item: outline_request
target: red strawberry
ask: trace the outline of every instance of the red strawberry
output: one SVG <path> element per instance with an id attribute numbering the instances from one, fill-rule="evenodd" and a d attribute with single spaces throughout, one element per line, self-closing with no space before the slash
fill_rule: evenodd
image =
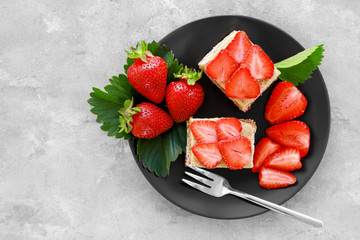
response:
<path id="1" fill-rule="evenodd" d="M 249 50 L 246 56 L 241 65 L 241 66 L 249 69 L 251 73 L 252 76 L 256 79 L 269 79 L 273 76 L 274 70 L 274 65 L 272 61 L 258 45 L 252 45 Z"/>
<path id="2" fill-rule="evenodd" d="M 225 86 L 225 92 L 228 97 L 239 99 L 252 98 L 256 98 L 260 93 L 260 86 L 258 82 L 253 78 L 248 69 L 239 67 L 235 72 Z"/>
<path id="3" fill-rule="evenodd" d="M 288 121 L 301 116 L 304 112 L 307 105 L 307 100 L 298 88 L 289 82 L 280 82 L 274 89 L 266 105 L 265 112 L 265 117 L 267 121 L 271 124 L 275 124 Z"/>
<path id="4" fill-rule="evenodd" d="M 172 127 L 173 121 L 169 114 L 160 108 L 155 105 L 151 103 L 145 102 L 141 103 L 136 106 L 132 108 L 133 103 L 132 100 L 125 100 L 124 107 L 119 110 L 121 115 L 120 118 L 120 131 L 130 132 L 131 131 L 135 137 L 149 139 L 154 138 Z"/>
<path id="5" fill-rule="evenodd" d="M 221 152 L 225 162 L 227 166 L 231 169 L 241 169 L 247 164 L 251 161 L 251 156 L 252 152 L 251 143 L 249 139 L 243 136 L 227 140 L 220 141 L 219 144 L 220 152 Z"/>
<path id="6" fill-rule="evenodd" d="M 232 138 L 239 137 L 242 129 L 242 125 L 240 121 L 238 119 L 230 117 L 231 118 L 223 118 L 217 121 L 215 127 L 217 135 L 219 141 L 224 140 L 226 140 Z"/>
<path id="7" fill-rule="evenodd" d="M 199 143 L 195 145 L 192 147 L 192 151 L 196 157 L 202 165 L 207 168 L 215 168 L 219 163 L 222 159 L 222 156 L 219 150 L 217 141 L 213 143 Z"/>
<path id="8" fill-rule="evenodd" d="M 266 136 L 283 146 L 294 147 L 300 150 L 301 157 L 304 157 L 307 153 L 309 149 L 310 141 L 310 132 L 308 126 L 303 122 L 295 120 L 296 121 L 291 121 L 283 123 L 269 127 L 266 131 Z"/>
<path id="9" fill-rule="evenodd" d="M 296 181 L 296 177 L 292 174 L 288 172 L 270 168 L 264 166 L 260 168 L 259 177 L 259 183 L 261 187 L 268 189 L 272 189 L 285 187 L 294 184 Z"/>
<path id="10" fill-rule="evenodd" d="M 272 168 L 284 171 L 293 171 L 297 169 L 300 169 L 302 166 L 300 159 L 301 159 L 299 150 L 295 148 L 292 148 L 288 147 L 290 148 L 285 148 L 278 152 L 271 155 L 267 158 L 265 164 L 264 162 L 263 166 Z"/>
<path id="11" fill-rule="evenodd" d="M 202 105 L 204 98 L 204 92 L 202 88 L 196 81 L 202 77 L 202 71 L 198 72 L 195 70 L 186 68 L 174 76 L 180 78 L 180 81 L 172 82 L 169 84 L 166 90 L 166 95 L 165 97 L 167 106 L 171 115 L 175 122 L 182 122 L 188 120 L 192 116 L 193 116 L 198 109 Z"/>
<path id="12" fill-rule="evenodd" d="M 197 121 L 193 121 L 190 126 L 190 129 L 195 138 L 198 143 L 204 143 L 217 142 L 217 136 L 215 128 L 216 123 L 215 121 L 205 120 L 199 120 Z"/>
<path id="13" fill-rule="evenodd" d="M 252 172 L 258 172 L 268 156 L 277 152 L 280 151 L 281 147 L 280 145 L 272 141 L 271 139 L 267 138 L 262 138 L 257 144 L 255 148 L 254 158 L 253 163 L 254 165 L 252 169 Z"/>
<path id="14" fill-rule="evenodd" d="M 127 52 L 129 58 L 134 58 L 134 62 L 129 68 L 127 72 L 128 79 L 131 85 L 141 94 L 147 98 L 151 101 L 158 104 L 163 101 L 165 94 L 166 85 L 167 81 L 167 66 L 165 61 L 161 58 L 157 56 L 153 56 L 150 51 L 147 51 L 147 44 L 142 41 L 141 44 L 137 43 L 136 49 L 131 46 L 131 53 Z"/>
<path id="15" fill-rule="evenodd" d="M 221 50 L 219 54 L 207 65 L 206 70 L 206 71 L 208 75 L 211 79 L 214 79 L 220 82 L 227 82 L 232 75 L 239 66 L 236 62 L 229 54 L 226 50 Z"/>
<path id="16" fill-rule="evenodd" d="M 227 50 L 231 57 L 232 56 L 236 61 L 236 62 L 240 64 L 244 58 L 247 52 L 252 45 L 246 33 L 242 31 L 241 31 L 237 33 L 234 38 L 225 49 Z"/>

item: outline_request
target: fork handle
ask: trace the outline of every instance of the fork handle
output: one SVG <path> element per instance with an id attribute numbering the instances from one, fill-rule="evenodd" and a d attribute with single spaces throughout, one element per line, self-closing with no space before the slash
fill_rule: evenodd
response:
<path id="1" fill-rule="evenodd" d="M 319 220 L 303 214 L 284 207 L 273 203 L 263 199 L 253 196 L 249 194 L 238 191 L 234 189 L 229 189 L 229 194 L 231 194 L 239 197 L 259 205 L 271 210 L 287 215 L 295 219 L 311 225 L 315 227 L 323 227 L 323 222 Z"/>

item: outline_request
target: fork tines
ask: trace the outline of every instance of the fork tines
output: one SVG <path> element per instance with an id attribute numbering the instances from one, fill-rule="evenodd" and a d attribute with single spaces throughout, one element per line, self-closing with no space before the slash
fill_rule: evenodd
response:
<path id="1" fill-rule="evenodd" d="M 211 179 L 213 179 L 217 177 L 217 175 L 206 170 L 196 167 L 190 167 L 192 166 L 188 167 L 206 176 Z"/>
<path id="2" fill-rule="evenodd" d="M 210 178 L 216 174 L 214 174 L 212 173 L 202 169 L 194 167 L 189 167 L 192 169 L 204 175 L 210 179 L 205 178 L 189 172 L 185 171 L 185 174 L 200 182 L 204 184 L 204 185 L 199 184 L 183 178 L 182 181 L 190 186 L 203 192 L 208 194 L 213 195 L 212 191 L 211 190 L 211 186 L 212 186 L 214 182 L 212 178 Z"/>

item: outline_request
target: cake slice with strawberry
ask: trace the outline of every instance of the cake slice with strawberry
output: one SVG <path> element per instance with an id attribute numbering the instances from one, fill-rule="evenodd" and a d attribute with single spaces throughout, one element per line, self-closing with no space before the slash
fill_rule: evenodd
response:
<path id="1" fill-rule="evenodd" d="M 253 120 L 238 119 L 231 117 L 226 118 L 190 118 L 187 122 L 187 141 L 185 165 L 187 166 L 207 168 L 228 168 L 232 169 L 253 168 L 254 143 L 255 139 L 256 125 Z"/>
<path id="2" fill-rule="evenodd" d="M 234 103 L 241 110 L 245 112 L 249 110 L 252 104 L 277 78 L 281 72 L 276 68 L 271 60 L 261 48 L 261 47 L 252 43 L 244 31 L 233 31 L 214 47 L 198 64 L 201 70 L 205 72 L 212 82 L 218 86 Z"/>

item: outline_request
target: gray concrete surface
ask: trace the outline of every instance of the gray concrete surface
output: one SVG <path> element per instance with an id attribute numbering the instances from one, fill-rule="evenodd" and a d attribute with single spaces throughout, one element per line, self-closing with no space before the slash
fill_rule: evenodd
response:
<path id="1" fill-rule="evenodd" d="M 359 162 L 360 148 L 359 104 L 360 96 L 360 46 L 360 5 L 359 1 L 256 1 L 178 1 L 174 0 L 130 1 L 117 0 L 39 1 L 3 0 L 0 4 L 0 224 L 0 240 L 85 239 L 291 239 L 358 239 L 360 232 L 360 166 Z M 140 39 L 157 40 L 184 24 L 205 17 L 226 14 L 247 15 L 267 21 L 288 32 L 307 48 L 320 43 L 325 43 L 325 58 L 320 68 L 328 88 L 331 101 L 332 123 L 330 140 L 324 159 L 313 177 L 302 191 L 284 205 L 300 212 L 310 213 L 326 222 L 324 229 L 316 229 L 271 212 L 248 219 L 229 221 L 214 220 L 193 215 L 168 202 L 152 188 L 139 171 L 129 150 L 127 142 L 108 137 L 101 131 L 86 101 L 92 86 L 102 87 L 106 84 L 108 77 L 121 72 L 125 59 L 124 50 Z"/>

